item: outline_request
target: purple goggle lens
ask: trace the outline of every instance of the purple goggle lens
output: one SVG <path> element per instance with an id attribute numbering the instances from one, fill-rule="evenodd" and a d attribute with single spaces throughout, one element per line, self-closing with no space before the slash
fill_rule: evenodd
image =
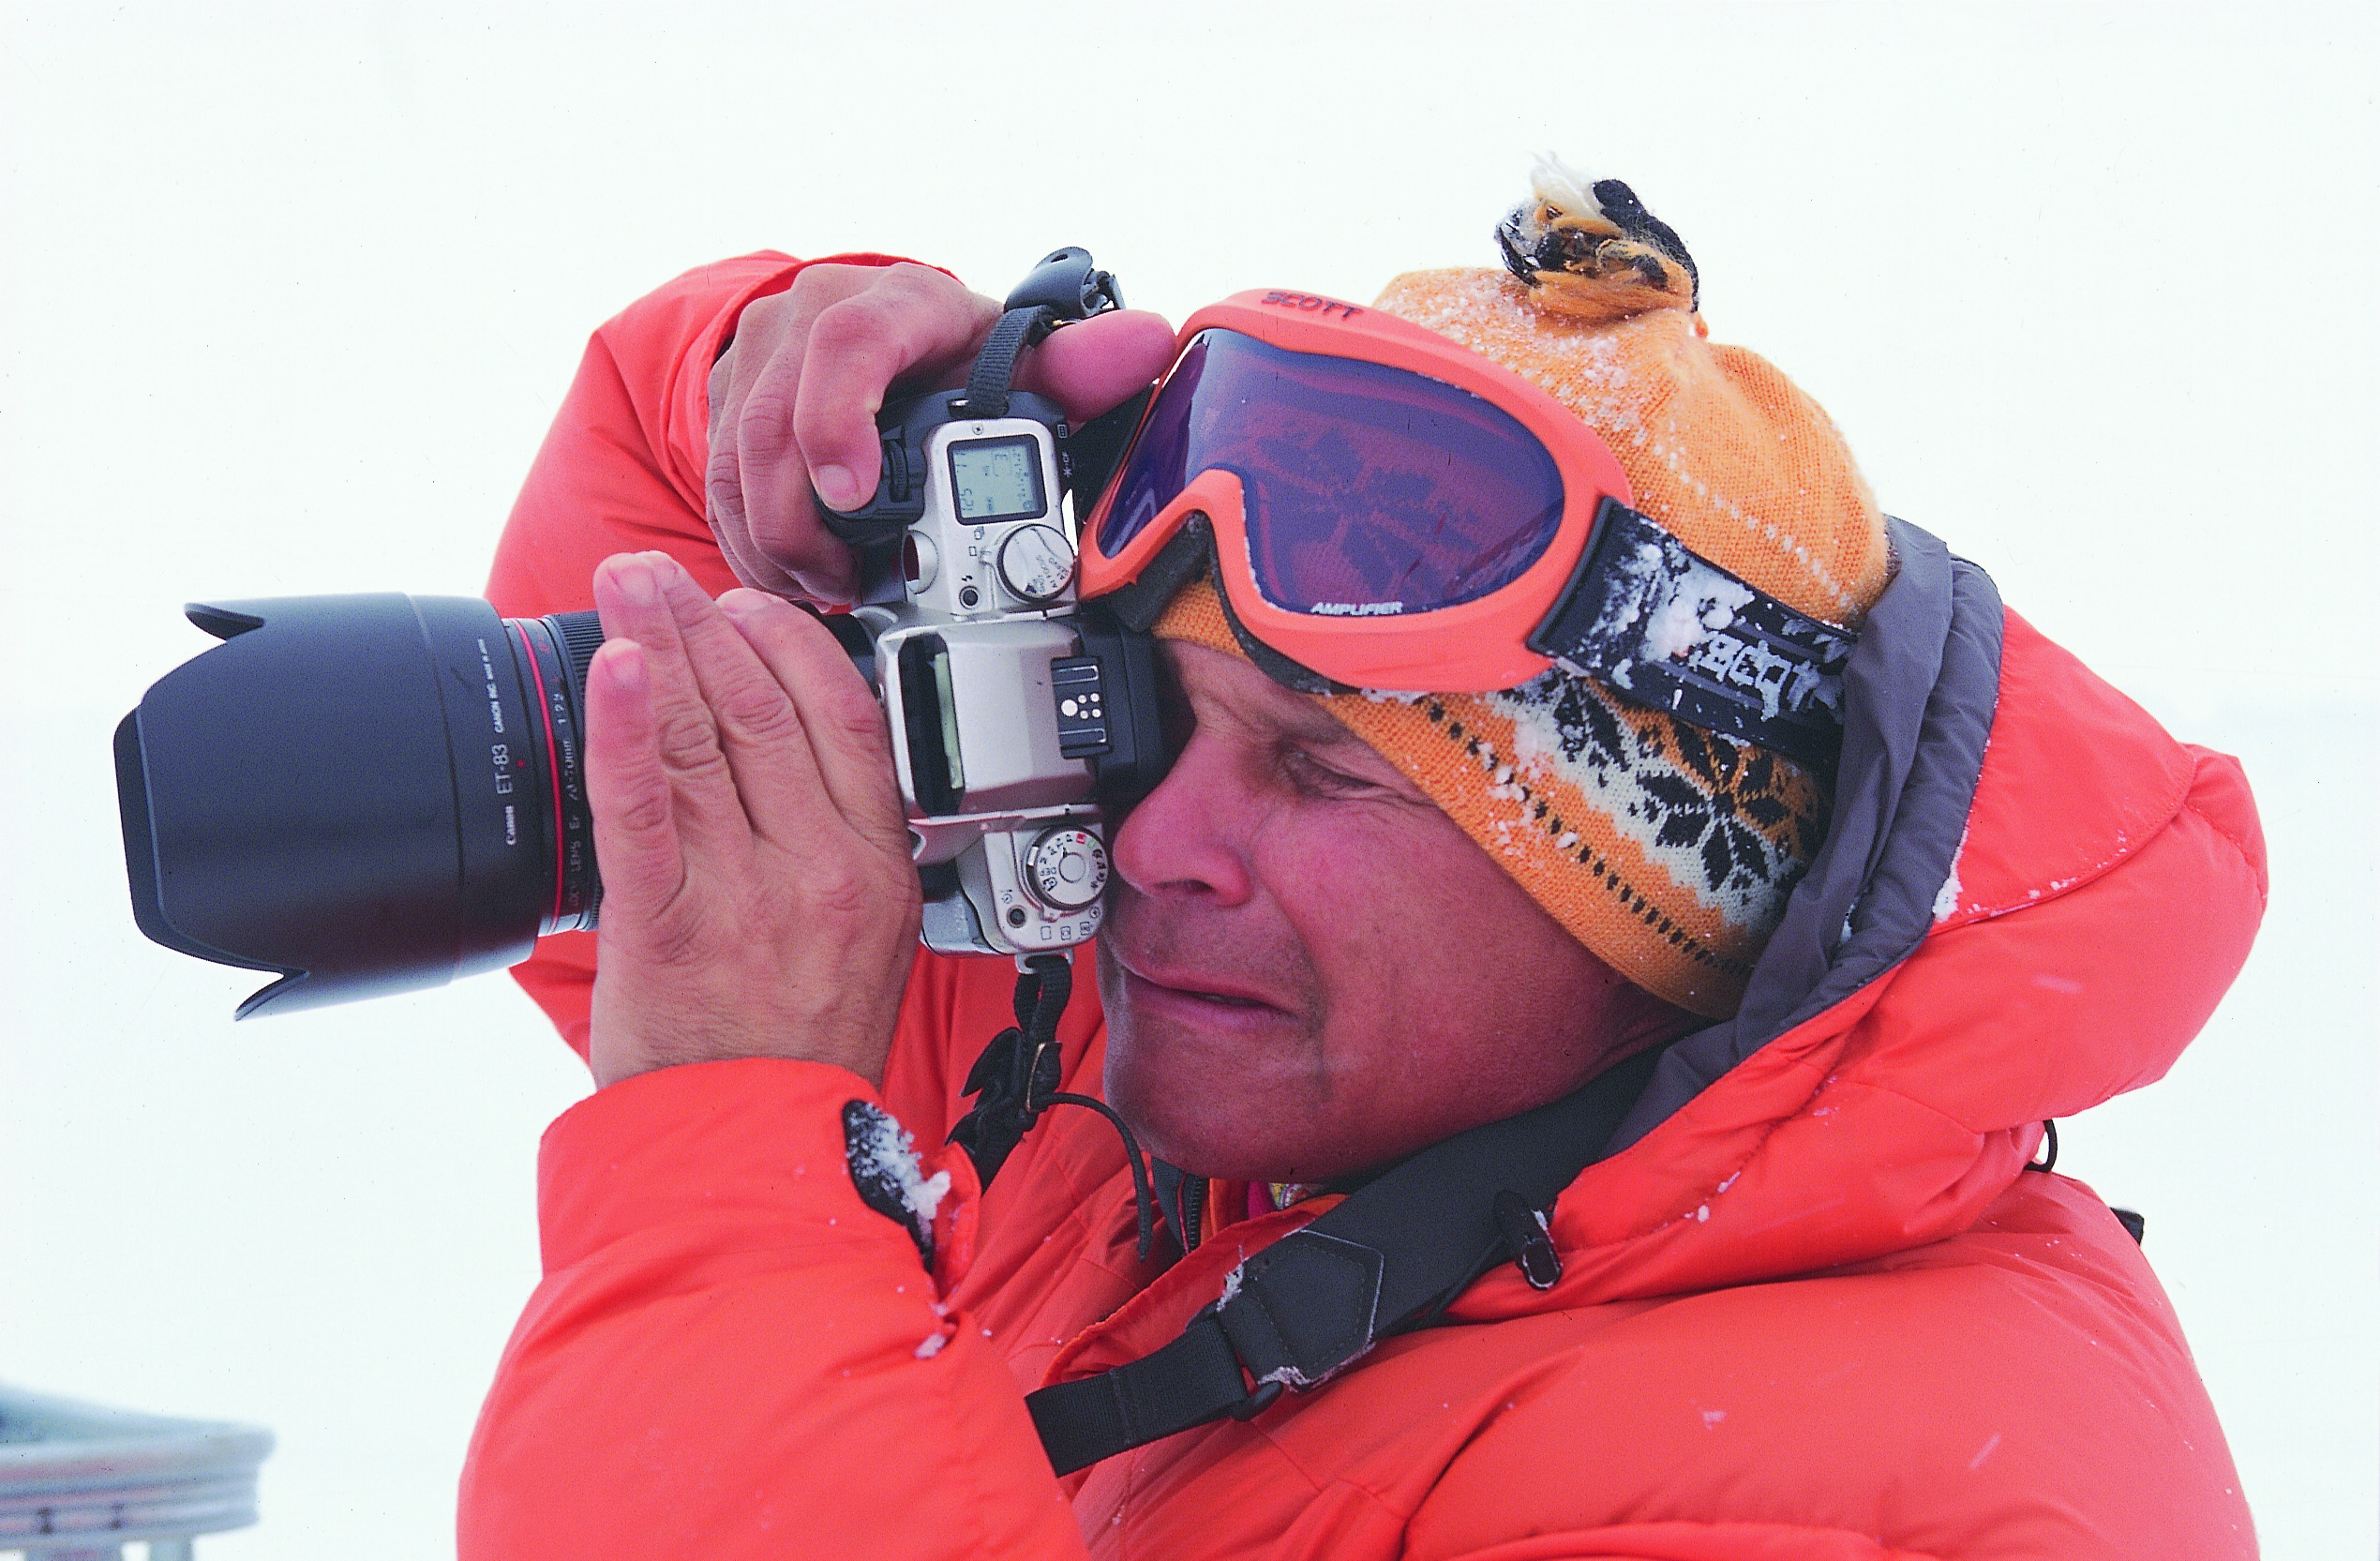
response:
<path id="1" fill-rule="evenodd" d="M 1116 480 L 1115 498 L 1096 537 L 1100 550 L 1113 559 L 1199 473 L 1219 468 L 1234 473 L 1242 484 L 1252 574 L 1266 600 L 1284 609 L 1320 615 L 1402 614 L 1450 607 L 1486 595 L 1518 578 L 1550 546 L 1563 518 L 1564 489 L 1553 458 L 1539 440 L 1504 411 L 1469 391 L 1420 374 L 1356 359 L 1286 351 L 1234 331 L 1211 328 L 1194 337 L 1160 390 Z"/>

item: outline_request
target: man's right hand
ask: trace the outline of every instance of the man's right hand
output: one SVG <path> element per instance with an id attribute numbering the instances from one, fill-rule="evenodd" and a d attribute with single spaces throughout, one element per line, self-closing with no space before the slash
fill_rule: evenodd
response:
<path id="1" fill-rule="evenodd" d="M 741 311 L 734 341 L 710 375 L 710 452 L 706 478 L 709 520 L 738 578 L 763 591 L 829 605 L 850 602 L 858 581 L 851 553 L 821 521 L 814 492 L 840 509 L 856 506 L 875 488 L 880 457 L 874 417 L 893 393 L 958 385 L 999 313 L 999 306 L 929 266 L 904 263 L 884 267 L 815 263 L 803 269 L 786 292 L 756 300 Z M 1154 380 L 1173 355 L 1173 330 L 1155 313 L 1117 310 L 1060 329 L 1025 357 L 1016 385 L 1052 398 L 1076 426 L 1117 405 Z"/>

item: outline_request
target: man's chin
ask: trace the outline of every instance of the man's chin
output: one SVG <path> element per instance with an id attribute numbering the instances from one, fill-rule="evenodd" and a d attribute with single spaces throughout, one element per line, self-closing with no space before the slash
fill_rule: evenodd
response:
<path id="1" fill-rule="evenodd" d="M 1240 1132 L 1229 1124 L 1211 1119 L 1183 1119 L 1160 1109 L 1151 1115 L 1120 1106 L 1116 1107 L 1132 1127 L 1144 1151 L 1152 1162 L 1162 1162 L 1186 1174 L 1221 1181 L 1272 1182 L 1302 1179 L 1292 1167 L 1298 1158 L 1294 1147 L 1266 1142 L 1262 1135 Z"/>
<path id="2" fill-rule="evenodd" d="M 1130 1126 L 1145 1152 L 1187 1173 L 1217 1179 L 1267 1181 L 1301 1180 L 1298 1164 L 1316 1161 L 1312 1138 L 1323 1125 L 1310 1109 L 1254 1081 L 1207 1067 L 1181 1065 L 1185 1059 L 1163 1042 L 1131 1030 L 1130 1020 L 1111 1019 L 1103 1087 L 1107 1100 Z"/>
<path id="3" fill-rule="evenodd" d="M 1163 1026 L 1138 1013 L 1122 990 L 1123 973 L 1103 954 L 1100 969 L 1107 1026 L 1103 1092 L 1109 1103 L 1127 1120 L 1146 1154 L 1193 1175 L 1237 1178 L 1249 1160 L 1250 1139 L 1264 1136 L 1263 1125 L 1241 1118 L 1232 1078 L 1184 1078 L 1179 1047 L 1168 1050 Z"/>

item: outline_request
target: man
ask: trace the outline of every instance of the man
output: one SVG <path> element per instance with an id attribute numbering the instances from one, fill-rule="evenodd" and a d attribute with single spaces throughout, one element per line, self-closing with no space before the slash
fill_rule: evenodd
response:
<path id="1" fill-rule="evenodd" d="M 1563 504 L 1603 484 L 1597 528 L 1652 517 L 1641 548 L 1729 570 L 1642 660 L 1435 692 L 1373 680 L 1344 616 L 1405 618 L 1405 599 L 1321 603 L 1343 623 L 1272 630 L 1257 555 L 1257 457 L 1194 460 L 1150 497 L 1147 549 L 1215 536 L 1185 584 L 1144 605 L 1164 644 L 1186 738 L 1168 776 L 1118 824 L 1096 1000 L 1078 988 L 1057 1026 L 1068 1091 L 1103 1091 L 1164 1170 L 1162 1232 L 1144 1253 L 1124 1147 L 1091 1113 L 1051 1110 L 989 1181 L 944 1137 L 968 1109 L 967 1070 L 1010 1016 L 1008 965 L 916 955 L 917 891 L 876 704 L 827 634 L 769 593 L 841 600 L 852 579 L 808 499 L 854 500 L 886 386 L 947 378 L 983 337 L 992 308 L 924 267 L 753 259 L 690 274 L 601 331 L 499 553 L 493 595 L 512 614 L 598 602 L 613 638 L 590 671 L 590 773 L 607 890 L 601 955 L 553 946 L 521 973 L 605 1086 L 548 1135 L 541 1181 L 546 1277 L 507 1352 L 464 1478 L 464 1553 L 1820 1557 L 2253 1553 L 2237 1478 L 2169 1309 L 2124 1227 L 2081 1186 L 2028 1168 L 2045 1121 L 2157 1075 L 2196 1029 L 2242 959 L 2264 899 L 2261 840 L 2236 766 L 2183 746 L 2028 628 L 1929 536 L 1884 522 L 1823 415 L 1762 361 L 1704 341 L 1691 261 L 1625 188 L 1547 173 L 1502 233 L 1507 270 L 1400 278 L 1374 311 L 1331 304 L 1383 364 L 1431 362 L 1564 468 Z M 1744 610 L 1848 641 L 1839 749 L 1814 750 L 1759 709 L 1730 736 L 1629 697 Z M 1389 1259 L 1362 1316 L 1265 1303 L 1287 1365 L 1245 1323 L 1271 1263 L 1373 1208 Z M 1026 370 L 1079 421 L 1149 382 L 1173 353 L 1160 323 L 1119 314 L 1060 330 Z M 1395 1332 L 1375 1313 L 1444 1222 L 1416 1216 L 1437 1169 L 1485 1177 L 1504 1244 Z M 1268 492 L 1271 508 L 1428 487 L 1427 473 L 1310 440 L 1309 493 Z M 1497 1134 L 1583 1103 L 1570 1176 L 1527 1197 Z M 1135 1363 L 1220 1337 L 1227 1404 L 1186 1418 Z M 1126 573 L 1132 538 L 1100 531 L 1084 573 Z M 1353 1355 L 1300 1355 L 1297 1337 L 1354 1330 Z"/>

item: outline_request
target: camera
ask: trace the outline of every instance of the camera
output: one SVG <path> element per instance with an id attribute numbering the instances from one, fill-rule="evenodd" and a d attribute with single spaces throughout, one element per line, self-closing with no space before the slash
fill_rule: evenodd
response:
<path id="1" fill-rule="evenodd" d="M 1108 868 L 1099 798 L 1116 801 L 1153 786 L 1162 767 L 1151 642 L 1074 600 L 1075 490 L 1082 486 L 1061 409 L 1008 384 L 1018 355 L 1051 327 L 1118 305 L 1115 281 L 1077 248 L 1049 254 L 1011 295 L 965 386 L 889 404 L 877 417 L 881 455 L 877 489 L 856 510 L 820 512 L 861 561 L 861 602 L 849 616 L 845 644 L 876 683 L 893 736 L 895 765 L 927 896 L 922 939 L 939 952 L 1028 955 L 1079 944 L 1098 929 Z"/>
<path id="2" fill-rule="evenodd" d="M 583 774 L 584 678 L 603 634 L 592 611 L 504 620 L 485 601 L 382 593 L 192 604 L 190 621 L 225 641 L 159 679 L 114 735 L 119 798 L 135 921 L 155 942 L 214 962 L 279 973 L 237 1010 L 246 1018 L 427 986 L 525 959 L 539 936 L 594 926 L 602 893 Z M 1027 956 L 1070 949 L 1097 931 L 1107 874 L 1104 814 L 1154 786 L 1165 769 L 1152 641 L 1073 597 L 1075 501 L 1097 493 L 1138 405 L 1072 431 L 1056 406 L 1009 387 L 1018 357 L 1055 326 L 1116 304 L 1115 282 L 1078 248 L 1047 256 L 1011 296 L 965 389 L 910 397 L 878 417 L 884 458 L 876 494 L 857 510 L 827 517 L 862 563 L 861 604 L 824 620 L 882 699 L 925 902 L 922 939 L 936 951 Z"/>

